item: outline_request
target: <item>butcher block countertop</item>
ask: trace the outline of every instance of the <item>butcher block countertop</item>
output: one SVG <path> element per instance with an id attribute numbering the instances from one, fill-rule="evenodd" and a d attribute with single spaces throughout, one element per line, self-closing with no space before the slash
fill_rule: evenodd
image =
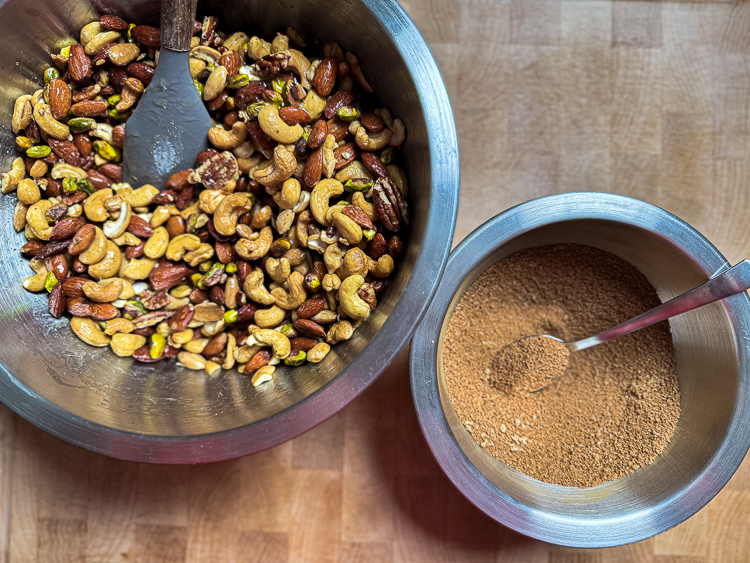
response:
<path id="1" fill-rule="evenodd" d="M 562 548 L 523 537 L 492 521 L 462 497 L 441 472 L 422 437 L 411 400 L 408 376 L 408 350 L 404 350 L 381 378 L 339 414 L 297 439 L 268 451 L 235 461 L 199 466 L 154 466 L 115 460 L 88 452 L 48 436 L 0 405 L 0 561 L 13 563 L 102 562 L 306 562 L 379 563 L 398 562 L 597 563 L 620 562 L 689 563 L 750 561 L 750 459 L 746 461 L 722 492 L 704 509 L 674 530 L 631 546 L 589 551 Z M 733 263 L 750 255 L 750 5 L 730 2 L 561 1 L 547 0 L 403 0 L 403 4 L 429 44 L 440 67 L 452 101 L 460 142 L 461 190 L 456 242 L 494 214 L 530 198 L 568 191 L 604 191 L 637 197 L 669 210 L 701 230 Z"/>

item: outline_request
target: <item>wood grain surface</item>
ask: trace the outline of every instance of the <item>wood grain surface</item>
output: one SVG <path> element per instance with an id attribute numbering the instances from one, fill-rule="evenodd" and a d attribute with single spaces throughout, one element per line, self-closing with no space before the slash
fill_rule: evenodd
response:
<path id="1" fill-rule="evenodd" d="M 101 562 L 325 562 L 360 563 L 400 562 L 597 563 L 622 562 L 689 563 L 750 561 L 750 460 L 746 460 L 729 484 L 707 507 L 678 527 L 655 538 L 626 547 L 589 551 L 561 548 L 520 536 L 486 517 L 463 498 L 440 472 L 419 430 L 410 395 L 406 350 L 385 374 L 359 398 L 327 422 L 291 442 L 252 457 L 212 465 L 159 467 L 112 460 L 60 442 L 0 406 L 0 560 L 14 563 Z M 574 190 L 595 190 L 631 195 L 663 207 L 698 227 L 733 262 L 750 255 L 750 6 L 731 2 L 560 1 L 546 0 L 403 0 L 403 4 L 431 46 L 450 93 L 460 141 L 462 183 L 456 242 L 494 214 L 532 197 Z"/>

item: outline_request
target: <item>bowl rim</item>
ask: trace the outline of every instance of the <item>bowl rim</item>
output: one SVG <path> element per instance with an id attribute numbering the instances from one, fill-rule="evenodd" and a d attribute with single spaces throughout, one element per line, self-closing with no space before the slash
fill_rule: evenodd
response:
<path id="1" fill-rule="evenodd" d="M 583 515 L 563 516 L 523 505 L 496 487 L 480 473 L 461 448 L 453 434 L 442 407 L 437 378 L 438 334 L 455 295 L 476 265 L 500 247 L 523 233 L 563 220 L 602 219 L 624 222 L 667 238 L 710 277 L 729 267 L 727 260 L 701 233 L 674 215 L 654 205 L 625 196 L 592 192 L 574 192 L 543 197 L 520 204 L 497 215 L 473 231 L 451 253 L 441 284 L 412 340 L 410 355 L 410 375 L 413 398 L 421 428 L 437 462 L 450 480 L 468 500 L 496 521 L 518 532 L 547 542 L 574 547 L 593 548 L 610 547 L 640 541 L 672 528 L 700 510 L 724 487 L 741 463 L 750 446 L 750 365 L 747 331 L 750 324 L 750 298 L 745 292 L 724 300 L 734 322 L 733 331 L 737 340 L 738 362 L 740 372 L 735 409 L 725 435 L 709 461 L 689 485 L 657 505 L 638 510 L 621 517 L 597 520 Z"/>
<path id="2" fill-rule="evenodd" d="M 318 390 L 294 405 L 272 416 L 238 428 L 214 433 L 189 436 L 172 436 L 137 434 L 94 423 L 65 411 L 31 390 L 0 364 L 0 396 L 5 404 L 29 422 L 63 440 L 95 452 L 130 461 L 174 464 L 222 461 L 258 452 L 280 444 L 307 431 L 336 413 L 369 386 L 392 361 L 411 337 L 437 288 L 450 251 L 458 208 L 459 170 L 457 134 L 446 88 L 431 52 L 415 25 L 395 0 L 360 0 L 380 24 L 402 57 L 416 88 L 424 116 L 428 139 L 431 187 L 424 238 L 412 272 L 394 309 L 376 335 L 359 355 L 343 370 Z"/>

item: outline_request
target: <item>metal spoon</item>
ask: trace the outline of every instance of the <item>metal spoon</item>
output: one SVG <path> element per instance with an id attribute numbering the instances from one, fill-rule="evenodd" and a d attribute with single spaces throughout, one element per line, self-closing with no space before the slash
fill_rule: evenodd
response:
<path id="1" fill-rule="evenodd" d="M 124 151 L 124 180 L 136 188 L 149 183 L 162 190 L 166 179 L 174 173 L 192 167 L 199 152 L 208 147 L 207 134 L 212 125 L 212 121 L 194 85 L 189 69 L 189 54 L 197 0 L 161 0 L 161 45 L 158 64 L 152 80 L 125 128 Z"/>
<path id="2" fill-rule="evenodd" d="M 742 292 L 750 289 L 750 260 L 745 259 L 733 267 L 715 276 L 707 282 L 684 293 L 634 318 L 602 332 L 584 339 L 573 342 L 567 342 L 550 335 L 538 335 L 523 337 L 504 347 L 499 354 L 517 342 L 531 338 L 550 338 L 563 343 L 573 353 L 608 341 L 639 330 L 670 318 Z"/>

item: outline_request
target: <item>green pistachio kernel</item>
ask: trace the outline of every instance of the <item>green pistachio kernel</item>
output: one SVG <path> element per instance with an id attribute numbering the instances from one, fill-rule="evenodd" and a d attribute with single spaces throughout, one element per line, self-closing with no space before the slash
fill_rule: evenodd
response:
<path id="1" fill-rule="evenodd" d="M 46 276 L 45 283 L 45 289 L 50 293 L 56 284 L 57 284 L 58 280 L 54 273 L 52 271 L 48 271 Z"/>
<path id="2" fill-rule="evenodd" d="M 395 155 L 395 151 L 394 147 L 388 147 L 381 152 L 380 158 L 381 162 L 385 165 L 392 163 Z"/>
<path id="3" fill-rule="evenodd" d="M 122 112 L 115 110 L 117 109 L 112 109 L 109 113 L 110 117 L 117 120 L 124 120 L 128 118 L 130 114 L 129 112 Z"/>
<path id="4" fill-rule="evenodd" d="M 204 84 L 199 81 L 195 79 L 193 81 L 196 90 L 202 99 L 203 96 L 204 86 Z"/>
<path id="5" fill-rule="evenodd" d="M 44 75 L 44 80 L 45 84 L 49 84 L 52 80 L 60 78 L 60 73 L 55 67 L 50 67 L 45 70 Z"/>
<path id="6" fill-rule="evenodd" d="M 202 274 L 196 273 L 191 275 L 191 280 L 194 286 L 197 286 L 200 281 L 202 277 Z"/>
<path id="7" fill-rule="evenodd" d="M 266 90 L 263 94 L 264 98 L 265 98 L 270 102 L 274 104 L 277 108 L 281 108 L 283 105 L 283 98 L 278 92 L 274 91 Z"/>
<path id="8" fill-rule="evenodd" d="M 290 332 L 295 330 L 293 325 L 292 323 L 288 323 L 283 326 L 280 330 L 281 333 L 285 335 L 289 334 Z"/>
<path id="9" fill-rule="evenodd" d="M 69 120 L 67 123 L 72 133 L 80 133 L 84 132 L 88 130 L 94 125 L 95 121 L 92 118 L 78 117 Z"/>
<path id="10" fill-rule="evenodd" d="M 200 272 L 206 273 L 210 271 L 212 265 L 210 261 L 206 261 L 202 263 L 201 263 L 198 268 Z"/>
<path id="11" fill-rule="evenodd" d="M 296 367 L 302 365 L 306 360 L 306 352 L 300 351 L 295 357 L 289 356 L 284 360 L 286 365 Z"/>
<path id="12" fill-rule="evenodd" d="M 106 322 L 104 321 L 100 321 L 97 323 L 101 331 L 102 329 L 102 331 L 106 330 Z"/>
<path id="13" fill-rule="evenodd" d="M 246 194 L 251 203 L 251 205 L 254 205 L 256 203 L 257 199 L 257 197 L 253 194 L 249 192 L 246 193 Z"/>
<path id="14" fill-rule="evenodd" d="M 226 273 L 231 274 L 236 273 L 238 268 L 237 269 L 237 265 L 233 262 L 231 262 L 227 264 L 225 269 Z"/>
<path id="15" fill-rule="evenodd" d="M 115 94 L 109 96 L 106 100 L 107 104 L 111 107 L 113 107 L 117 105 L 121 100 L 121 94 Z"/>
<path id="16" fill-rule="evenodd" d="M 117 154 L 116 147 L 103 140 L 98 139 L 93 142 L 93 148 L 97 154 L 98 154 L 103 158 L 110 161 L 113 161 L 117 159 Z"/>
<path id="17" fill-rule="evenodd" d="M 133 320 L 134 318 L 131 314 L 127 313 L 124 313 L 122 317 L 128 320 Z"/>
<path id="18" fill-rule="evenodd" d="M 271 105 L 267 102 L 264 101 L 260 101 L 247 106 L 246 110 L 245 110 L 249 117 L 257 117 L 261 110 L 266 106 Z"/>
<path id="19" fill-rule="evenodd" d="M 63 187 L 63 191 L 66 193 L 70 193 L 74 192 L 78 190 L 77 179 L 69 177 L 64 179 L 62 183 Z"/>
<path id="20" fill-rule="evenodd" d="M 93 184 L 87 179 L 81 179 L 77 181 L 77 186 L 80 191 L 83 191 L 89 195 L 92 195 L 95 191 Z"/>
<path id="21" fill-rule="evenodd" d="M 158 333 L 151 334 L 151 345 L 149 351 L 149 356 L 153 359 L 158 359 L 164 352 L 166 345 L 166 340 L 164 336 Z"/>
<path id="22" fill-rule="evenodd" d="M 370 229 L 362 229 L 363 235 L 367 240 L 371 240 L 375 235 L 377 231 Z"/>
<path id="23" fill-rule="evenodd" d="M 23 136 L 19 136 L 15 138 L 15 145 L 16 149 L 20 152 L 26 152 L 30 148 L 34 146 L 33 141 L 27 137 Z"/>
<path id="24" fill-rule="evenodd" d="M 347 191 L 352 192 L 364 192 L 368 190 L 372 187 L 373 183 L 369 179 L 365 178 L 351 178 L 345 182 L 344 186 Z"/>
<path id="25" fill-rule="evenodd" d="M 125 306 L 127 307 L 131 307 L 136 309 L 140 311 L 141 314 L 145 314 L 148 312 L 140 301 L 136 300 L 127 300 Z"/>
<path id="26" fill-rule="evenodd" d="M 236 109 L 235 100 L 236 99 L 232 96 L 228 96 L 224 104 L 223 109 L 227 111 L 232 111 Z"/>
<path id="27" fill-rule="evenodd" d="M 127 41 L 131 43 L 135 42 L 134 38 L 132 36 L 132 29 L 137 25 L 132 23 L 130 23 L 127 32 Z"/>
<path id="28" fill-rule="evenodd" d="M 51 153 L 51 148 L 46 145 L 39 145 L 31 147 L 26 150 L 26 154 L 28 157 L 38 159 L 48 157 Z"/>
<path id="29" fill-rule="evenodd" d="M 225 312 L 223 317 L 226 324 L 231 324 L 235 323 L 238 319 L 239 316 L 237 311 L 233 309 L 230 309 Z"/>
<path id="30" fill-rule="evenodd" d="M 237 89 L 241 88 L 245 86 L 249 83 L 249 77 L 244 74 L 237 74 L 229 79 L 227 83 L 227 87 L 231 89 Z"/>
<path id="31" fill-rule="evenodd" d="M 303 129 L 303 136 L 305 140 L 306 143 L 309 142 L 309 139 L 311 131 L 309 129 L 305 129 L 304 131 Z"/>
<path id="32" fill-rule="evenodd" d="M 357 108 L 345 106 L 338 110 L 337 115 L 341 120 L 345 121 L 350 122 L 357 118 L 359 114 L 356 109 Z"/>
<path id="33" fill-rule="evenodd" d="M 70 56 L 70 52 L 71 46 L 65 46 L 60 50 L 60 54 L 61 56 L 69 58 Z"/>
<path id="34" fill-rule="evenodd" d="M 274 78 L 276 79 L 273 79 L 271 84 L 273 90 L 280 94 L 282 94 L 287 83 L 283 80 L 279 78 Z"/>

